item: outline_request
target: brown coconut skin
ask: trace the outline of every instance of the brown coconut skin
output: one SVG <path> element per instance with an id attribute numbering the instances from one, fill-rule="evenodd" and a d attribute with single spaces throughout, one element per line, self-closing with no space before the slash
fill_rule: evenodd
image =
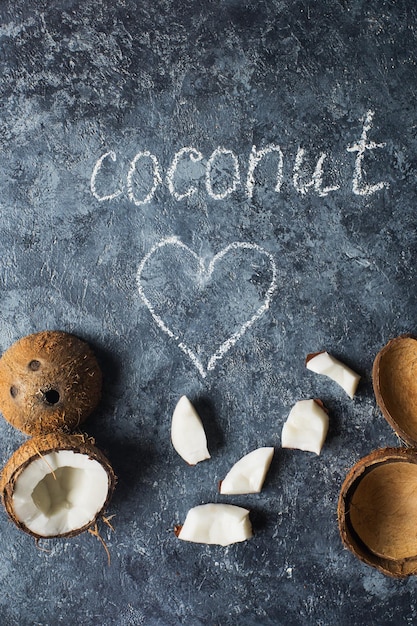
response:
<path id="1" fill-rule="evenodd" d="M 89 529 L 104 512 L 110 500 L 115 487 L 116 479 L 114 472 L 107 458 L 94 444 L 94 440 L 83 434 L 50 433 L 46 435 L 37 436 L 28 440 L 19 448 L 13 454 L 3 469 L 0 478 L 0 493 L 3 504 L 10 518 L 19 529 L 36 538 L 73 537 Z M 16 482 L 23 470 L 33 461 L 52 452 L 62 451 L 67 450 L 86 455 L 101 464 L 107 473 L 108 479 L 108 496 L 102 508 L 90 522 L 81 528 L 62 534 L 47 537 L 34 533 L 16 516 L 13 504 L 13 495 Z"/>
<path id="2" fill-rule="evenodd" d="M 61 331 L 43 331 L 20 339 L 5 351 L 0 359 L 0 411 L 8 422 L 21 431 L 32 436 L 57 431 L 70 432 L 83 423 L 96 407 L 101 397 L 102 374 L 95 356 L 88 344 L 75 336 Z"/>
<path id="3" fill-rule="evenodd" d="M 417 338 L 409 334 L 404 334 L 390 340 L 378 353 L 373 363 L 372 378 L 375 397 L 382 414 L 402 440 L 412 447 L 417 447 Z"/>
<path id="4" fill-rule="evenodd" d="M 404 461 L 417 464 L 417 450 L 409 448 L 385 448 L 374 451 L 357 462 L 348 473 L 341 488 L 338 503 L 338 523 L 340 535 L 343 543 L 355 556 L 363 562 L 375 568 L 384 574 L 396 578 L 404 578 L 408 576 L 417 574 L 417 555 L 409 558 L 398 559 L 384 558 L 371 551 L 355 532 L 350 519 L 350 500 L 361 479 L 368 472 L 374 467 L 384 463 L 391 463 L 397 461 Z"/>

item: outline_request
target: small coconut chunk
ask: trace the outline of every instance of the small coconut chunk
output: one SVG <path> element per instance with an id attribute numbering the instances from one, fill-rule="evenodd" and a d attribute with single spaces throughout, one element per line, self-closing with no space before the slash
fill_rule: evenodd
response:
<path id="1" fill-rule="evenodd" d="M 244 456 L 234 464 L 224 479 L 220 484 L 220 493 L 230 495 L 257 493 L 261 491 L 263 484 L 274 454 L 274 447 L 261 447 Z"/>
<path id="2" fill-rule="evenodd" d="M 316 354 L 308 355 L 306 361 L 306 367 L 313 372 L 327 376 L 340 385 L 349 396 L 350 398 L 354 397 L 360 378 L 360 376 L 347 366 L 329 354 L 325 351 Z"/>
<path id="3" fill-rule="evenodd" d="M 109 488 L 107 472 L 99 462 L 86 455 L 67 450 L 59 450 L 36 459 L 29 463 L 16 480 L 12 499 L 16 518 L 33 534 L 44 537 L 54 537 L 74 532 L 92 522 L 102 508 L 107 498 Z"/>
<path id="4" fill-rule="evenodd" d="M 249 510 L 234 505 L 217 503 L 211 503 L 197 506 L 189 510 L 183 526 L 178 529 L 177 535 L 179 539 L 192 542 L 225 546 L 250 539 L 253 535 L 252 526 L 249 517 Z"/>
<path id="5" fill-rule="evenodd" d="M 171 430 L 171 438 L 173 446 L 177 453 L 190 465 L 196 465 L 198 462 L 211 458 L 208 450 L 206 436 L 202 422 L 197 412 L 192 404 L 186 396 L 182 396 L 175 407 L 172 417 Z"/>
<path id="6" fill-rule="evenodd" d="M 328 430 L 329 422 L 328 415 L 321 402 L 316 400 L 311 399 L 298 401 L 291 410 L 282 430 L 282 448 L 293 448 L 305 451 L 310 451 L 319 455 L 325 440 Z"/>

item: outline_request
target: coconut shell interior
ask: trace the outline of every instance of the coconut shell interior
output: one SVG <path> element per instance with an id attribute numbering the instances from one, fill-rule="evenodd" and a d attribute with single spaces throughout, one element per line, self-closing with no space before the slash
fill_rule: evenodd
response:
<path id="1" fill-rule="evenodd" d="M 417 510 L 417 451 L 410 449 L 387 449 L 376 451 L 358 462 L 349 473 L 342 487 L 338 508 L 339 526 L 343 542 L 358 558 L 392 576 L 401 577 L 417 573 L 417 534 L 416 530 Z"/>
<path id="2" fill-rule="evenodd" d="M 391 425 L 404 441 L 413 446 L 417 446 L 417 339 L 410 336 L 401 336 L 390 341 L 378 354 L 375 360 L 373 370 L 373 382 L 376 399 L 384 416 Z"/>

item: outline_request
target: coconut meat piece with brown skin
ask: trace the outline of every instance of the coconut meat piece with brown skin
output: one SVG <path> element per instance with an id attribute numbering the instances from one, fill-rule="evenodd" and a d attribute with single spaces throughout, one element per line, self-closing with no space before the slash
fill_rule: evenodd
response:
<path id="1" fill-rule="evenodd" d="M 234 495 L 255 493 L 259 493 L 262 489 L 268 470 L 271 464 L 274 453 L 274 447 L 263 447 L 254 450 L 241 458 L 234 464 L 220 484 L 220 493 L 226 495 Z"/>
<path id="2" fill-rule="evenodd" d="M 321 401 L 313 399 L 301 400 L 296 403 L 291 410 L 286 421 L 283 426 L 281 438 L 283 448 L 290 448 L 313 452 L 319 455 L 327 435 L 329 424 L 328 414 Z"/>
<path id="3" fill-rule="evenodd" d="M 201 419 L 190 400 L 186 396 L 182 396 L 175 407 L 172 417 L 171 428 L 171 440 L 174 448 L 179 455 L 190 465 L 195 465 L 203 460 L 210 459 L 210 454 L 207 447 L 207 441 L 205 431 Z"/>
<path id="4" fill-rule="evenodd" d="M 313 372 L 327 376 L 342 387 L 352 400 L 361 377 L 346 365 L 325 351 L 308 355 L 306 359 L 306 367 Z"/>
<path id="5" fill-rule="evenodd" d="M 73 532 L 91 523 L 106 501 L 108 493 L 108 474 L 100 463 L 84 454 L 77 453 L 70 450 L 60 450 L 46 455 L 31 462 L 21 473 L 16 481 L 12 498 L 14 511 L 18 519 L 36 536 L 53 537 Z"/>
<path id="6" fill-rule="evenodd" d="M 253 537 L 252 526 L 249 517 L 249 510 L 235 505 L 216 503 L 210 503 L 197 506 L 189 510 L 183 526 L 177 528 L 176 534 L 179 539 L 192 542 L 225 546 L 235 543 L 244 541 Z"/>

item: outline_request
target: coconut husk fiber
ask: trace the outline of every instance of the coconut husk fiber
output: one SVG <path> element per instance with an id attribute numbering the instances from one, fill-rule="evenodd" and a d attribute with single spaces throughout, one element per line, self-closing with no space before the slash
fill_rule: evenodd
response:
<path id="1" fill-rule="evenodd" d="M 96 407 L 101 397 L 102 374 L 96 358 L 88 344 L 75 336 L 61 331 L 43 331 L 20 339 L 5 351 L 0 359 L 0 410 L 7 421 L 20 430 L 31 436 L 56 431 L 70 432 L 83 423 Z"/>

